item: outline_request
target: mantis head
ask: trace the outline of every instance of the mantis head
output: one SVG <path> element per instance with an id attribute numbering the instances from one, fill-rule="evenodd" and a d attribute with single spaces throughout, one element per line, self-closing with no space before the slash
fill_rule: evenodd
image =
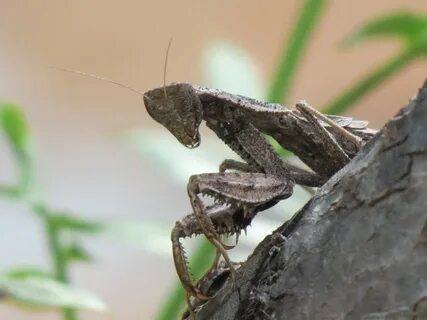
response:
<path id="1" fill-rule="evenodd" d="M 199 125 L 202 119 L 202 105 L 200 100 L 194 89 L 190 84 L 181 83 L 177 83 L 147 91 L 144 95 L 144 103 L 148 112 L 152 118 L 164 126 L 177 138 L 180 143 L 189 148 L 196 148 L 200 143 Z"/>

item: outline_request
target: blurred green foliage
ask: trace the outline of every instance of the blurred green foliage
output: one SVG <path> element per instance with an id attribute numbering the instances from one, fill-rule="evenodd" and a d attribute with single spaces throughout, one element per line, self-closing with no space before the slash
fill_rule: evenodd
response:
<path id="1" fill-rule="evenodd" d="M 0 106 L 0 124 L 5 134 L 14 153 L 17 164 L 20 172 L 17 185 L 12 187 L 3 187 L 5 191 L 9 189 L 9 196 L 13 196 L 24 195 L 31 187 L 31 185 L 34 181 L 34 169 L 33 171 L 34 160 L 32 144 L 26 118 L 18 106 L 11 103 L 2 103 Z"/>
<path id="2" fill-rule="evenodd" d="M 45 276 L 32 273 L 17 273 L 15 272 L 0 276 L 0 290 L 4 296 L 4 302 L 9 303 L 26 308 L 34 308 L 37 310 L 49 310 L 60 307 L 83 309 L 98 311 L 106 311 L 106 305 L 92 294 L 79 289 L 74 288 L 61 282 Z"/>
<path id="3" fill-rule="evenodd" d="M 39 218 L 45 229 L 46 238 L 52 263 L 51 270 L 44 270 L 37 267 L 16 267 L 0 274 L 0 301 L 10 303 L 19 307 L 30 308 L 41 310 L 56 308 L 62 308 L 63 316 L 65 320 L 73 320 L 77 319 L 76 309 L 87 309 L 97 311 L 105 311 L 106 307 L 102 301 L 93 294 L 75 288 L 70 285 L 69 270 L 72 264 L 78 262 L 93 262 L 92 256 L 80 241 L 79 236 L 100 234 L 122 240 L 129 240 L 155 253 L 169 251 L 168 235 L 157 232 L 167 227 L 147 222 L 125 222 L 91 221 L 66 212 L 60 212 L 49 208 L 47 200 L 39 194 L 41 189 L 36 180 L 35 163 L 35 154 L 29 126 L 25 117 L 20 108 L 13 104 L 0 102 L 0 128 L 6 138 L 15 157 L 18 170 L 17 184 L 0 186 L 0 196 L 8 200 L 22 202 Z M 73 235 L 73 242 L 65 240 L 64 234 Z M 165 241 L 157 241 L 155 247 L 152 243 L 160 238 Z"/>
<path id="4" fill-rule="evenodd" d="M 60 214 L 49 210 L 45 200 L 38 196 L 33 196 L 39 192 L 35 179 L 35 160 L 30 131 L 27 121 L 20 108 L 10 103 L 0 103 L 0 124 L 3 131 L 15 156 L 19 174 L 18 182 L 12 186 L 4 186 L 0 188 L 0 196 L 6 196 L 10 199 L 24 203 L 33 212 L 38 216 L 45 227 L 47 239 L 52 261 L 52 270 L 48 271 L 34 269 L 7 272 L 0 276 L 0 292 L 3 300 L 27 307 L 35 306 L 38 308 L 59 307 L 63 308 L 64 319 L 69 320 L 77 319 L 74 307 L 93 309 L 99 311 L 105 309 L 99 299 L 92 295 L 83 291 L 74 289 L 69 285 L 68 272 L 69 265 L 73 262 L 89 257 L 79 244 L 75 243 L 71 244 L 62 243 L 61 234 L 63 230 L 70 229 L 89 232 L 93 232 L 97 230 L 94 225 L 65 214 Z"/>
<path id="5" fill-rule="evenodd" d="M 378 17 L 368 22 L 353 34 L 344 40 L 344 44 L 348 47 L 356 45 L 368 39 L 380 39 L 388 37 L 402 41 L 402 48 L 396 55 L 390 58 L 384 63 L 375 68 L 366 75 L 359 81 L 333 99 L 323 109 L 324 113 L 337 114 L 342 113 L 372 91 L 415 59 L 419 57 L 425 57 L 427 53 L 427 16 L 408 12 L 399 12 L 401 11 Z"/>

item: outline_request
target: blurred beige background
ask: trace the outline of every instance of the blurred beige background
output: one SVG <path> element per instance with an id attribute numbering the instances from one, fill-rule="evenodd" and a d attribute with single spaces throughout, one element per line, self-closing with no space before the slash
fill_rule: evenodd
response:
<path id="1" fill-rule="evenodd" d="M 160 219 L 170 226 L 185 213 L 190 212 L 184 185 L 169 179 L 154 162 L 142 157 L 115 138 L 119 134 L 134 127 L 159 128 L 148 116 L 139 97 L 126 90 L 103 83 L 52 70 L 45 66 L 50 65 L 79 70 L 105 76 L 130 85 L 143 91 L 162 84 L 164 56 L 169 37 L 174 36 L 167 73 L 168 81 L 201 82 L 201 51 L 214 40 L 224 39 L 248 51 L 258 63 L 266 80 L 270 79 L 283 43 L 296 16 L 299 1 L 150 1 L 66 0 L 12 1 L 0 0 L 0 99 L 15 102 L 24 108 L 37 143 L 39 175 L 53 206 L 95 218 Z M 399 43 L 392 41 L 370 41 L 351 49 L 340 49 L 338 43 L 364 22 L 376 16 L 399 8 L 427 12 L 427 2 L 423 0 L 336 1 L 327 7 L 304 57 L 290 100 L 305 99 L 315 106 L 323 104 L 379 63 L 390 57 L 399 50 Z M 72 271 L 72 278 L 78 286 L 94 291 L 111 307 L 111 315 L 84 313 L 83 319 L 151 319 L 161 304 L 175 278 L 172 261 L 128 246 L 96 239 L 87 242 L 97 259 L 96 264 L 77 264 Z M 0 271 L 21 264 L 49 265 L 41 227 L 23 207 L 1 200 L 0 205 Z M 370 121 L 373 127 L 379 127 L 408 101 L 427 76 L 427 60 L 415 62 L 358 104 L 349 114 Z M 59 314 L 33 314 L 0 304 L 0 319 L 60 319 Z M 4 141 L 0 141 L 0 181 L 12 181 L 14 169 Z"/>

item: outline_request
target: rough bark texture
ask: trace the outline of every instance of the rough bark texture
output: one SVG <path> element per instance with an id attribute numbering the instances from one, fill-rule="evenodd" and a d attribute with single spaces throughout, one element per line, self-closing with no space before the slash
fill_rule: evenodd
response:
<path id="1" fill-rule="evenodd" d="M 198 312 L 198 319 L 367 319 L 427 319 L 427 89 L 423 88 L 414 100 L 384 127 L 382 131 L 344 168 L 334 176 L 316 194 L 311 201 L 290 220 L 264 240 L 239 270 L 234 288 L 229 283 Z"/>

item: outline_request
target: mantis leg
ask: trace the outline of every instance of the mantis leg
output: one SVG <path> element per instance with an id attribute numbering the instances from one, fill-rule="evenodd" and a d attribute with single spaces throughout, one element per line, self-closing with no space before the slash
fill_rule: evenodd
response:
<path id="1" fill-rule="evenodd" d="M 190 274 L 188 262 L 184 247 L 181 243 L 181 239 L 204 233 L 199 222 L 193 213 L 185 217 L 180 221 L 176 222 L 175 226 L 171 232 L 172 248 L 174 263 L 179 278 L 185 290 L 189 296 L 193 296 L 200 300 L 208 300 L 209 298 L 205 292 L 201 292 L 197 287 Z M 219 204 L 215 204 L 204 209 L 207 215 L 211 218 L 217 234 L 221 235 L 237 233 L 248 226 L 256 212 L 254 211 L 244 220 L 241 208 L 231 207 Z M 217 255 L 210 270 L 211 271 L 215 269 L 222 252 L 217 249 Z"/>

